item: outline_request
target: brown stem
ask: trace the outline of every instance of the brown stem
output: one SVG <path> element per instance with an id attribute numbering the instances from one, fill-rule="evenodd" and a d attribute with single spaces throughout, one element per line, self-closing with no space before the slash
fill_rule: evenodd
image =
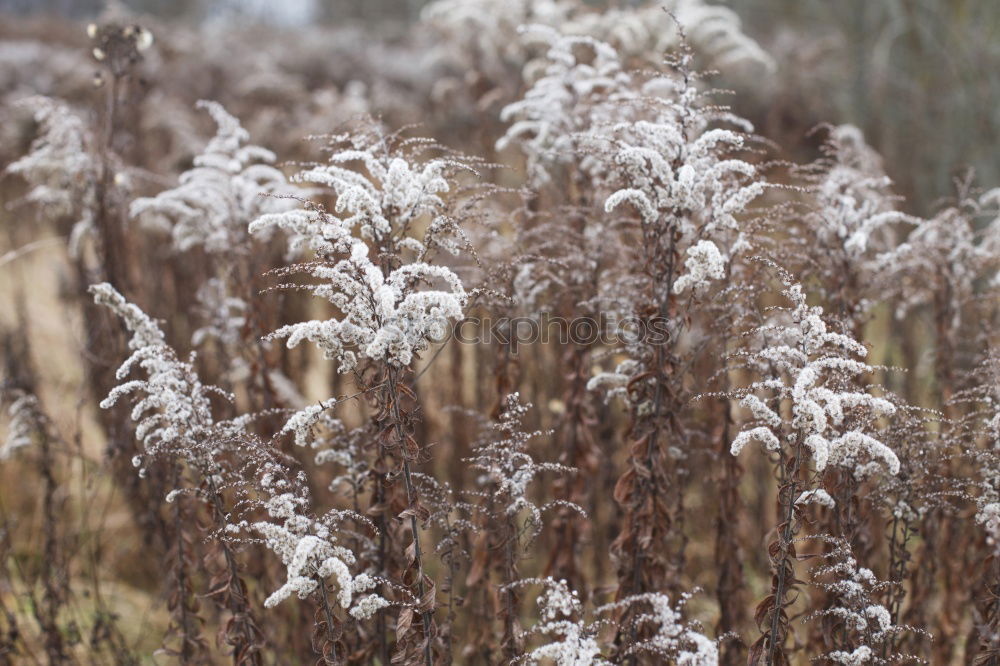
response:
<path id="1" fill-rule="evenodd" d="M 782 500 L 784 504 L 781 508 L 784 515 L 784 520 L 779 543 L 779 562 L 776 582 L 774 589 L 774 604 L 772 613 L 767 666 L 773 666 L 779 648 L 776 639 L 780 626 L 780 621 L 784 606 L 784 599 L 786 592 L 786 566 L 789 544 L 794 533 L 793 524 L 793 514 L 798 482 L 798 474 L 801 461 L 802 439 L 800 436 L 797 442 L 790 472 L 786 469 L 782 455 L 782 491 L 778 492 L 783 495 Z M 782 648 L 784 642 L 782 634 Z"/>
<path id="2" fill-rule="evenodd" d="M 336 636 L 333 630 L 335 619 L 331 609 L 325 581 L 320 580 L 319 587 L 321 594 L 321 601 L 326 621 L 326 637 L 327 641 L 332 647 L 335 662 L 337 659 L 336 644 Z M 323 658 L 325 663 L 329 663 L 324 650 Z"/>
<path id="3" fill-rule="evenodd" d="M 260 655 L 257 649 L 257 638 L 250 610 L 249 603 L 245 595 L 239 574 L 238 564 L 229 546 L 224 540 L 217 540 L 223 554 L 228 574 L 228 601 L 229 609 L 239 624 L 245 650 L 236 645 L 234 652 L 234 663 L 248 663 L 258 666 L 262 663 Z M 221 527 L 225 522 L 225 512 L 221 497 L 210 475 L 206 475 L 210 495 L 211 495 L 216 524 Z"/>
<path id="4" fill-rule="evenodd" d="M 417 516 L 412 510 L 416 502 L 416 494 L 412 481 L 410 463 L 406 450 L 405 439 L 405 433 L 403 429 L 402 417 L 399 406 L 398 373 L 397 368 L 390 368 L 387 379 L 389 395 L 391 414 L 397 439 L 397 445 L 401 447 L 403 462 L 403 473 L 408 507 L 411 511 L 409 516 L 414 548 L 414 563 L 417 569 L 417 580 L 418 604 L 422 605 L 425 592 L 422 553 Z M 418 608 L 417 612 L 421 617 L 424 633 L 424 659 L 427 666 L 433 665 L 431 646 L 431 614 L 423 611 Z"/>
<path id="5" fill-rule="evenodd" d="M 519 655 L 516 644 L 515 630 L 516 599 L 514 585 L 516 572 L 515 565 L 517 534 L 517 528 L 512 517 L 508 515 L 505 522 L 505 607 L 503 650 L 508 660 L 514 661 Z"/>

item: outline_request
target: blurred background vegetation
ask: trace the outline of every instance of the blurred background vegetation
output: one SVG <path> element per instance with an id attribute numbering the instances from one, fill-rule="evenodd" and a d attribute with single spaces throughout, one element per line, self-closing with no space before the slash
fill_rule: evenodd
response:
<path id="1" fill-rule="evenodd" d="M 881 154 L 911 212 L 929 215 L 942 197 L 950 196 L 952 179 L 972 167 L 984 187 L 1000 181 L 1000 161 L 995 156 L 1000 129 L 1000 3 L 987 0 L 731 0 L 722 3 L 739 14 L 747 32 L 773 56 L 778 70 L 764 80 L 724 78 L 724 84 L 740 92 L 733 100 L 739 112 L 755 121 L 763 133 L 787 148 L 795 159 L 809 158 L 816 144 L 807 134 L 819 122 L 858 124 L 871 143 Z M 336 26 L 354 22 L 398 36 L 417 17 L 426 0 L 260 0 L 130 0 L 121 4 L 134 11 L 182 21 L 266 20 L 270 24 L 323 23 Z M 98 15 L 104 0 L 0 0 L 0 12 L 68 17 L 82 19 Z"/>

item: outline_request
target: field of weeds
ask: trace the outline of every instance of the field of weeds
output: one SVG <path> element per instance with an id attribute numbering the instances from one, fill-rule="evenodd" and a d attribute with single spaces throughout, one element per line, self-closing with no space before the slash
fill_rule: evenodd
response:
<path id="1" fill-rule="evenodd" d="M 786 0 L 617 2 L 541 0 L 110 2 L 0 1 L 0 664 L 547 664 L 562 665 L 1000 664 L 1000 85 L 1000 7 L 991 2 Z"/>

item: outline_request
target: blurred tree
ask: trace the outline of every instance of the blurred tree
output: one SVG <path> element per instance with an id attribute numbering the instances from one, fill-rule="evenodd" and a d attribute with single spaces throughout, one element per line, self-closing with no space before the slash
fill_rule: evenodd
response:
<path id="1" fill-rule="evenodd" d="M 800 124 L 793 125 L 793 132 L 820 121 L 854 124 L 862 128 L 873 146 L 885 157 L 888 169 L 915 213 L 928 213 L 937 199 L 952 192 L 952 176 L 974 166 L 984 187 L 1000 184 L 1000 164 L 994 154 L 1000 130 L 1000 3 L 977 0 L 843 0 L 743 0 L 729 3 L 740 13 L 750 34 L 775 56 L 780 69 L 775 81 L 786 90 L 797 89 L 792 100 L 801 106 L 781 112 L 799 115 Z M 766 95 L 758 103 L 773 103 Z"/>

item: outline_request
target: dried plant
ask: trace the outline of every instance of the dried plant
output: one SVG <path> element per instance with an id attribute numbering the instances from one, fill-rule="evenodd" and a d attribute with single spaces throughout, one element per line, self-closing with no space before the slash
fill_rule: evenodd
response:
<path id="1" fill-rule="evenodd" d="M 191 664 L 605 664 L 978 663 L 1000 662 L 1000 466 L 997 448 L 1000 255 L 1000 189 L 982 155 L 997 124 L 986 117 L 996 57 L 981 41 L 995 25 L 985 9 L 880 9 L 869 3 L 855 13 L 805 0 L 773 15 L 774 0 L 727 6 L 709 1 L 453 0 L 316 4 L 311 24 L 254 26 L 196 0 L 172 5 L 177 16 L 204 9 L 197 23 L 140 15 L 114 1 L 94 23 L 3 15 L 0 39 L 0 357 L 0 664 L 136 664 L 151 658 Z M 933 96 L 964 108 L 942 119 L 943 100 L 925 104 L 940 128 L 964 125 L 967 136 L 944 135 L 890 109 Z M 894 67 L 930 42 L 947 46 L 918 79 L 899 79 Z M 978 167 L 953 180 L 953 196 L 933 205 L 962 149 Z M 942 22 L 918 31 L 920 17 L 948 15 L 962 28 L 961 49 Z M 848 72 L 845 45 L 878 56 Z M 783 28 L 817 15 L 816 33 Z M 299 3 L 271 3 L 275 16 Z M 834 112 L 848 98 L 858 113 Z"/>
<path id="2" fill-rule="evenodd" d="M 816 479 L 829 467 L 843 467 L 860 480 L 886 472 L 892 476 L 900 472 L 900 460 L 890 448 L 867 432 L 871 419 L 892 416 L 896 408 L 887 400 L 853 388 L 860 376 L 873 370 L 870 365 L 855 359 L 867 356 L 867 348 L 847 335 L 831 332 L 824 321 L 822 308 L 808 306 L 801 288 L 790 275 L 778 269 L 785 295 L 793 307 L 776 310 L 777 315 L 751 333 L 758 340 L 740 357 L 747 369 L 762 377 L 739 392 L 741 405 L 752 413 L 753 422 L 735 437 L 730 451 L 737 456 L 750 444 L 756 442 L 774 459 L 779 478 L 777 502 L 777 537 L 767 545 L 772 567 L 771 591 L 755 610 L 755 619 L 762 633 L 751 649 L 751 663 L 786 664 L 785 644 L 789 620 L 787 608 L 794 600 L 796 547 L 795 541 L 802 519 L 802 506 L 814 502 L 835 507 L 835 501 L 828 491 L 816 485 Z"/>

